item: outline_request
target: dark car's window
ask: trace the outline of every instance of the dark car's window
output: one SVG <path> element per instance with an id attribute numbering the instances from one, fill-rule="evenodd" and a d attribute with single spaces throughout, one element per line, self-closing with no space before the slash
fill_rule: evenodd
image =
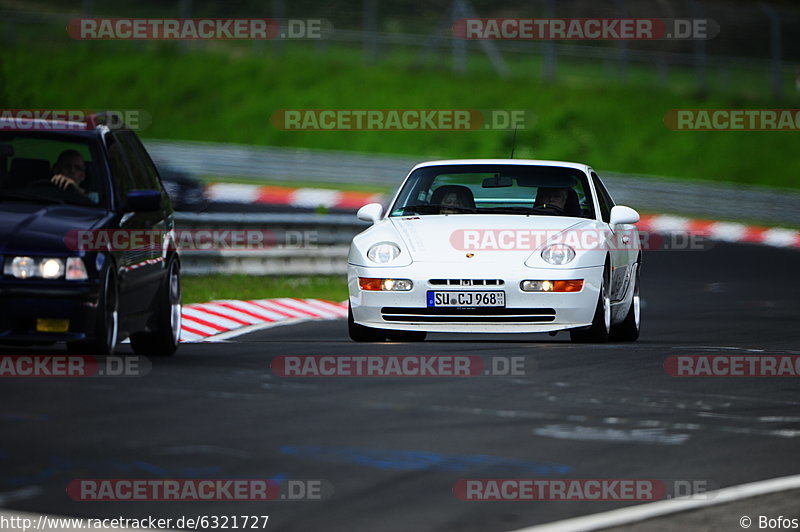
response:
<path id="1" fill-rule="evenodd" d="M 3 197 L 34 201 L 107 207 L 107 176 L 98 144 L 92 138 L 36 131 L 26 132 L 0 132 L 0 144 L 4 145 L 2 153 L 7 154 L 0 159 L 0 193 Z M 51 181 L 56 173 L 67 177 L 72 184 L 60 187 Z"/>
<path id="2" fill-rule="evenodd" d="M 127 164 L 122 144 L 118 140 L 117 135 L 110 134 L 106 136 L 107 149 L 109 165 L 112 173 L 112 177 L 117 193 L 119 199 L 124 202 L 124 199 L 130 191 L 137 188 L 136 183 L 132 176 Z"/>
<path id="3" fill-rule="evenodd" d="M 592 172 L 592 177 L 595 188 L 597 192 L 599 207 L 600 205 L 601 216 L 604 222 L 609 223 L 610 221 L 610 213 L 611 209 L 614 205 L 614 203 L 605 187 L 599 178 L 596 173 Z"/>
<path id="4" fill-rule="evenodd" d="M 127 142 L 131 145 L 133 150 L 137 153 L 144 169 L 149 188 L 157 190 L 161 190 L 161 185 L 158 172 L 149 155 L 138 137 L 132 133 L 127 133 L 125 134 Z"/>
<path id="5" fill-rule="evenodd" d="M 472 164 L 468 165 L 442 165 L 423 167 L 414 171 L 405 183 L 391 211 L 390 216 L 420 215 L 464 213 L 479 214 L 557 215 L 587 218 L 594 218 L 593 202 L 586 174 L 579 169 L 556 166 L 507 164 Z M 553 189 L 561 189 L 566 196 L 566 204 L 563 213 L 537 209 L 538 198 Z M 442 207 L 442 200 L 452 191 L 460 198 L 461 207 Z"/>
<path id="6" fill-rule="evenodd" d="M 131 172 L 131 176 L 136 189 L 151 189 L 153 188 L 148 171 L 144 164 L 144 160 L 139 152 L 135 142 L 135 137 L 132 141 L 132 135 L 127 132 L 121 132 L 117 136 L 128 163 Z"/>
<path id="7" fill-rule="evenodd" d="M 160 182 L 157 171 L 153 165 L 146 151 L 136 136 L 130 132 L 124 132 L 119 135 L 126 148 L 126 153 L 128 156 L 138 188 L 145 189 L 161 190 Z"/>

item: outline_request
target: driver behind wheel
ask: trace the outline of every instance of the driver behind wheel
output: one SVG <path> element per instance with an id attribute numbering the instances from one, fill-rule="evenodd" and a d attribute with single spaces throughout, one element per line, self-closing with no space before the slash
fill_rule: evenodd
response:
<path id="1" fill-rule="evenodd" d="M 464 186 L 458 185 L 447 185 L 437 188 L 434 192 L 431 199 L 431 204 L 437 205 L 441 205 L 440 214 L 456 214 L 462 212 L 466 209 L 474 211 L 475 207 L 474 197 L 470 189 Z"/>
<path id="2" fill-rule="evenodd" d="M 50 178 L 52 183 L 62 190 L 70 189 L 81 196 L 88 199 L 94 203 L 98 203 L 98 193 L 84 190 L 81 186 L 86 177 L 86 163 L 81 154 L 76 150 L 69 149 L 60 153 L 56 162 L 53 167 L 53 176 Z"/>
<path id="3" fill-rule="evenodd" d="M 564 212 L 568 194 L 568 188 L 541 187 L 538 188 L 536 198 L 534 204 L 535 209 L 547 210 L 551 211 L 555 214 L 563 214 Z"/>

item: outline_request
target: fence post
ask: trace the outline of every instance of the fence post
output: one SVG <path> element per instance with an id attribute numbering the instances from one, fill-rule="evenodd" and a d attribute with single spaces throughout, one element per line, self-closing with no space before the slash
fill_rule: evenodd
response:
<path id="1" fill-rule="evenodd" d="M 192 14 L 192 0 L 180 0 L 179 9 L 180 17 L 185 19 L 187 18 L 191 18 Z M 190 42 L 185 40 L 181 40 L 178 45 L 180 52 L 185 53 L 189 48 Z"/>
<path id="2" fill-rule="evenodd" d="M 628 45 L 626 40 L 621 39 L 616 42 L 618 61 L 619 75 L 622 80 L 627 80 L 628 74 Z M 615 5 L 618 17 L 623 18 L 627 18 L 628 14 L 627 6 L 625 0 L 615 0 Z"/>
<path id="3" fill-rule="evenodd" d="M 556 77 L 557 59 L 554 40 L 546 39 L 543 43 L 543 50 L 542 77 L 545 82 L 554 82 Z M 555 0 L 543 0 L 545 18 L 555 18 Z"/>
<path id="4" fill-rule="evenodd" d="M 450 14 L 450 23 L 451 33 L 450 37 L 452 52 L 452 68 L 454 73 L 463 74 L 466 70 L 466 65 L 467 41 L 452 34 L 452 27 L 458 19 L 467 17 L 467 10 L 464 5 L 462 0 L 456 0 L 451 7 Z"/>
<path id="5" fill-rule="evenodd" d="M 377 62 L 378 52 L 378 16 L 377 11 L 378 7 L 377 0 L 363 0 L 363 40 L 364 62 L 370 64 Z"/>
<path id="6" fill-rule="evenodd" d="M 697 79 L 697 88 L 701 91 L 706 91 L 707 87 L 707 77 L 706 73 L 707 65 L 706 44 L 704 39 L 694 39 L 694 61 Z M 703 10 L 699 3 L 695 0 L 690 0 L 691 11 L 694 18 L 703 18 Z"/>
<path id="7" fill-rule="evenodd" d="M 666 87 L 669 85 L 669 64 L 667 58 L 663 52 L 658 54 L 657 65 L 658 77 L 658 81 L 659 85 Z"/>
<path id="8" fill-rule="evenodd" d="M 776 10 L 767 4 L 761 4 L 760 6 L 769 19 L 770 25 L 771 78 L 771 88 L 774 98 L 780 99 L 782 95 L 782 86 L 781 73 L 782 65 L 781 42 L 781 29 L 780 18 Z"/>
<path id="9" fill-rule="evenodd" d="M 278 22 L 280 26 L 277 36 L 270 41 L 270 47 L 273 54 L 277 56 L 282 54 L 284 48 L 284 44 L 282 36 L 285 34 L 286 29 L 285 25 L 286 23 L 285 19 L 286 17 L 284 0 L 272 0 L 270 5 L 271 13 L 270 18 Z"/>
<path id="10" fill-rule="evenodd" d="M 509 76 L 509 70 L 502 56 L 499 52 L 497 46 L 490 40 L 485 40 L 482 39 L 477 41 L 477 43 L 485 53 L 497 74 L 502 77 Z M 458 8 L 464 18 L 479 18 L 468 0 L 455 0 L 458 4 Z"/>

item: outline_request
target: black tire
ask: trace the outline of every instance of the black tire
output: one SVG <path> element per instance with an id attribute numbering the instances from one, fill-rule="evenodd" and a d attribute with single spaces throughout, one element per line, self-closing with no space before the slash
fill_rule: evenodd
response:
<path id="1" fill-rule="evenodd" d="M 351 339 L 356 342 L 382 342 L 386 340 L 387 332 L 381 329 L 377 329 L 364 326 L 355 323 L 352 310 L 348 305 L 348 332 Z"/>
<path id="2" fill-rule="evenodd" d="M 618 325 L 612 327 L 610 338 L 612 341 L 631 342 L 636 341 L 640 335 L 641 319 L 640 297 L 639 293 L 640 287 L 640 263 L 636 263 L 636 272 L 634 278 L 634 289 L 633 296 L 629 310 L 623 322 Z"/>
<path id="3" fill-rule="evenodd" d="M 601 288 L 591 326 L 587 328 L 571 330 L 570 337 L 572 342 L 581 343 L 602 343 L 608 341 L 610 335 L 611 325 L 611 311 L 610 300 L 608 292 L 610 284 L 610 280 L 608 277 L 608 267 L 607 266 L 603 276 Z"/>
<path id="4" fill-rule="evenodd" d="M 88 342 L 72 342 L 67 344 L 68 352 L 72 354 L 87 354 L 97 356 L 113 356 L 119 342 L 119 303 L 118 290 L 113 263 L 110 263 L 103 274 L 100 289 L 93 340 Z"/>
<path id="5" fill-rule="evenodd" d="M 387 336 L 390 341 L 397 342 L 424 342 L 427 336 L 427 331 L 389 331 Z"/>
<path id="6" fill-rule="evenodd" d="M 181 328 L 182 313 L 180 275 L 180 266 L 176 259 L 170 263 L 167 275 L 157 296 L 158 308 L 152 330 L 131 335 L 131 344 L 135 353 L 147 356 L 172 356 L 178 348 Z"/>

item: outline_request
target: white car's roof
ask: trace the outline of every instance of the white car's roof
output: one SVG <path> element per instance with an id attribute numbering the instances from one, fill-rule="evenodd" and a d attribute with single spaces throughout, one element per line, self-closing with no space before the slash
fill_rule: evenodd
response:
<path id="1" fill-rule="evenodd" d="M 564 167 L 578 169 L 586 172 L 589 166 L 585 164 L 579 163 L 560 161 L 521 159 L 459 159 L 457 160 L 442 160 L 422 162 L 416 165 L 412 170 L 423 167 L 447 165 L 467 165 L 490 164 L 520 165 L 553 166 Z"/>

